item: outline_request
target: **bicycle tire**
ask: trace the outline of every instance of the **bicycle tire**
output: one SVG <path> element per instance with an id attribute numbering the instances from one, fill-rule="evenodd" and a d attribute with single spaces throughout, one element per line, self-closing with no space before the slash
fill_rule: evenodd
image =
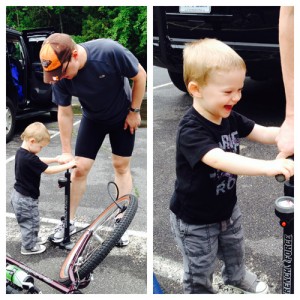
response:
<path id="1" fill-rule="evenodd" d="M 76 273 L 80 279 L 88 278 L 94 269 L 99 265 L 115 246 L 129 226 L 133 219 L 137 210 L 138 204 L 137 198 L 133 195 L 127 195 L 116 200 L 119 206 L 127 206 L 126 210 L 122 213 L 123 215 L 119 222 L 115 224 L 114 228 L 106 239 L 102 243 L 97 250 L 90 255 L 81 266 L 80 262 L 81 255 L 87 247 L 93 236 L 103 224 L 107 220 L 119 210 L 115 203 L 113 203 L 104 210 L 89 226 L 70 252 L 63 264 L 60 271 L 60 282 L 67 286 L 71 284 L 71 280 L 69 279 L 68 270 L 78 250 L 81 246 L 86 236 L 93 232 L 87 243 L 77 259 L 76 264 L 80 265 L 77 270 Z"/>

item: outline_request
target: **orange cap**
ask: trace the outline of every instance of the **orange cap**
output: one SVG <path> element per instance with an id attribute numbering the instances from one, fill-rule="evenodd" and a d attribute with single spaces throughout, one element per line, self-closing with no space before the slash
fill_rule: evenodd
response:
<path id="1" fill-rule="evenodd" d="M 60 80 L 62 73 L 62 67 L 63 63 L 71 59 L 72 52 L 75 48 L 75 44 L 69 35 L 61 33 L 54 33 L 47 38 L 44 42 L 41 48 L 40 53 L 40 58 L 44 73 L 44 82 L 49 83 L 54 82 Z"/>

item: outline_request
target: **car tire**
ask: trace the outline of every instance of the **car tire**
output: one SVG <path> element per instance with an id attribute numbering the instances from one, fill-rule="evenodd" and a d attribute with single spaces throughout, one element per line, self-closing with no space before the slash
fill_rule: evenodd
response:
<path id="1" fill-rule="evenodd" d="M 8 143 L 12 138 L 14 134 L 16 122 L 16 110 L 14 105 L 12 101 L 9 97 L 6 97 L 6 143 Z"/>
<path id="2" fill-rule="evenodd" d="M 50 116 L 52 121 L 57 121 L 58 119 L 58 112 L 56 111 L 50 111 Z"/>
<path id="3" fill-rule="evenodd" d="M 182 73 L 170 72 L 172 71 L 168 70 L 169 75 L 171 80 L 176 87 L 180 90 L 186 93 L 187 93 L 187 90 L 184 82 Z"/>

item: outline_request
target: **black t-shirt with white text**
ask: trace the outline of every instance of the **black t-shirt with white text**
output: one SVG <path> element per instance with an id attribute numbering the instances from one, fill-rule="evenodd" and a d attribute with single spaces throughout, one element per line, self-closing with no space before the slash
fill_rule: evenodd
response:
<path id="1" fill-rule="evenodd" d="M 220 170 L 217 170 L 205 164 L 201 161 L 204 155 L 211 150 L 215 148 L 220 148 L 225 151 L 239 154 L 239 139 L 248 136 L 253 129 L 255 123 L 247 118 L 233 111 L 228 118 L 223 119 L 220 125 L 211 122 L 203 117 L 192 107 L 187 112 L 180 122 L 176 140 L 176 177 L 175 188 L 170 205 L 170 209 L 181 219 L 187 223 L 192 224 L 209 224 L 223 221 L 230 218 L 237 200 L 236 193 L 236 184 L 237 176 Z"/>
<path id="2" fill-rule="evenodd" d="M 48 165 L 41 161 L 38 156 L 30 152 L 23 148 L 19 148 L 16 153 L 15 160 L 15 177 L 16 181 L 14 185 L 15 190 L 22 194 L 22 195 L 31 197 L 38 200 L 40 193 L 39 189 L 40 185 L 41 172 L 42 174 L 48 167 Z"/>

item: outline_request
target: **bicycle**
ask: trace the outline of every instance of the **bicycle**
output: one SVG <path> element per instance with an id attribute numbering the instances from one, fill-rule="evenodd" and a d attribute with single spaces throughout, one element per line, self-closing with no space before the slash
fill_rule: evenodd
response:
<path id="1" fill-rule="evenodd" d="M 137 210 L 138 204 L 138 200 L 134 195 L 130 194 L 119 197 L 119 193 L 117 185 L 113 182 L 109 182 L 107 186 L 109 196 L 113 202 L 87 227 L 71 235 L 73 236 L 84 230 L 84 232 L 70 251 L 67 257 L 63 263 L 59 275 L 59 281 L 50 278 L 34 270 L 9 256 L 6 256 L 6 293 L 18 293 L 39 294 L 43 292 L 34 284 L 34 278 L 43 282 L 62 293 L 69 294 L 82 293 L 80 290 L 87 287 L 93 278 L 93 271 L 105 258 L 118 242 L 131 223 Z M 65 176 L 67 182 L 64 186 L 66 191 L 66 196 L 69 192 L 70 174 L 67 169 Z M 116 197 L 113 197 L 109 187 L 114 184 L 116 191 Z M 69 242 L 71 236 L 67 236 L 64 240 Z M 67 197 L 65 202 L 69 202 L 69 197 Z M 65 210 L 69 210 L 69 206 L 66 206 Z"/>

